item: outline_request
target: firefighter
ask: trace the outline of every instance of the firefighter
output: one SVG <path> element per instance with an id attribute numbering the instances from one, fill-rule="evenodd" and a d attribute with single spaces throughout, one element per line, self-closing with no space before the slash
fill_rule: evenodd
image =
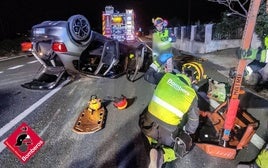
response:
<path id="1" fill-rule="evenodd" d="M 199 113 L 196 90 L 191 86 L 196 80 L 191 70 L 185 69 L 183 73 L 178 73 L 176 74 L 167 72 L 159 71 L 161 67 L 169 58 L 162 54 L 155 62 L 150 65 L 150 67 L 145 74 L 145 79 L 150 83 L 157 85 L 152 98 L 147 108 L 140 116 L 139 125 L 143 133 L 147 138 L 150 145 L 150 161 L 149 168 L 156 167 L 161 167 L 162 164 L 173 161 L 179 157 L 182 157 L 190 151 L 193 147 L 191 135 L 195 133 L 199 123 Z"/>
<path id="2" fill-rule="evenodd" d="M 258 155 L 255 161 L 252 162 L 254 163 L 249 163 L 245 164 L 247 163 L 242 164 L 238 164 L 237 168 L 267 168 L 268 166 L 268 144 L 266 144 L 265 149 L 264 147 Z"/>
<path id="3" fill-rule="evenodd" d="M 263 42 L 263 47 L 259 47 L 258 49 L 250 49 L 249 51 L 245 52 L 243 57 L 247 59 L 252 60 L 247 66 L 245 72 L 244 78 L 245 80 L 245 84 L 251 85 L 252 86 L 261 85 L 267 82 L 268 80 L 268 36 L 265 36 Z"/>
<path id="4" fill-rule="evenodd" d="M 153 60 L 157 59 L 160 55 L 166 55 L 164 56 L 171 58 L 167 61 L 166 70 L 167 71 L 171 72 L 173 67 L 172 60 L 173 55 L 172 50 L 172 42 L 176 42 L 176 38 L 174 34 L 167 28 L 168 22 L 168 21 L 160 17 L 156 17 L 158 18 L 153 18 L 152 21 L 155 27 L 155 29 L 152 35 L 152 44 Z"/>

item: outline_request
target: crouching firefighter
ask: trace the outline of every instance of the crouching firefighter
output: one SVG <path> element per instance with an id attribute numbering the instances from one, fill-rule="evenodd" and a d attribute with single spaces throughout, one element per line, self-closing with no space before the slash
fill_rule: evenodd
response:
<path id="1" fill-rule="evenodd" d="M 252 85 L 265 84 L 268 80 L 268 36 L 265 36 L 264 40 L 263 41 L 263 45 L 261 46 L 257 49 L 241 50 L 240 56 L 245 59 L 251 60 L 248 64 L 246 68 L 244 77 L 245 81 L 245 84 Z"/>
<path id="2" fill-rule="evenodd" d="M 183 157 L 191 150 L 193 146 L 191 134 L 194 134 L 199 124 L 199 112 L 196 92 L 192 86 L 192 83 L 196 81 L 191 71 L 186 71 L 178 74 L 159 72 L 160 67 L 168 58 L 167 56 L 164 62 L 160 61 L 157 64 L 153 63 L 147 71 L 144 77 L 146 81 L 157 85 L 152 98 L 148 106 L 140 116 L 139 125 L 143 134 L 146 136 L 150 145 L 150 161 L 149 168 L 156 167 L 161 167 L 164 163 L 173 161 L 179 157 Z"/>

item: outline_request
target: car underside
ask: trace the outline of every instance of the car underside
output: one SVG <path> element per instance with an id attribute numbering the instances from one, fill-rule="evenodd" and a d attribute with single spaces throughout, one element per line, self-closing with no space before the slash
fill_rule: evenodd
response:
<path id="1" fill-rule="evenodd" d="M 137 73 L 146 69 L 147 69 L 150 63 L 150 52 L 148 52 L 145 44 L 138 40 L 128 41 L 122 42 L 114 39 L 108 38 L 97 32 L 91 30 L 88 20 L 83 15 L 73 15 L 66 21 L 45 21 L 32 27 L 31 34 L 31 52 L 42 65 L 41 70 L 33 81 L 21 85 L 24 87 L 30 89 L 54 89 L 58 84 L 69 76 L 76 75 L 84 75 L 94 77 L 99 77 L 116 78 L 123 75 L 127 75 L 128 79 L 133 82 L 137 79 Z"/>

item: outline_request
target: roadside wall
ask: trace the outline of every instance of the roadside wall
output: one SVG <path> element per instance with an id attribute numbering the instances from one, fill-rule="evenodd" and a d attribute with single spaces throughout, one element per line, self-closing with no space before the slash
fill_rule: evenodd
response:
<path id="1" fill-rule="evenodd" d="M 187 29 L 187 27 L 183 26 L 179 28 L 178 27 L 170 28 L 174 33 L 176 35 L 177 39 L 175 43 L 173 43 L 173 47 L 179 50 L 191 53 L 198 53 L 202 54 L 231 48 L 236 48 L 240 47 L 241 41 L 242 38 L 238 39 L 227 39 L 213 40 L 212 36 L 213 34 L 213 24 L 208 24 L 203 27 L 205 27 L 203 31 L 199 32 L 198 27 L 194 25 Z M 258 48 L 261 44 L 261 43 L 256 34 L 253 35 L 252 44 L 251 48 Z"/>

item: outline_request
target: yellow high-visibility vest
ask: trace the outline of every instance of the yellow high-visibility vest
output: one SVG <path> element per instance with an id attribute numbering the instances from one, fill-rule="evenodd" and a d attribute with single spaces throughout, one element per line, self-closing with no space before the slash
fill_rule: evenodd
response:
<path id="1" fill-rule="evenodd" d="M 157 86 L 155 90 L 151 101 L 149 104 L 148 108 L 148 112 L 150 113 L 157 118 L 167 124 L 173 126 L 177 126 L 180 122 L 184 114 L 187 113 L 193 101 L 196 96 L 196 92 L 195 91 L 191 86 L 190 79 L 186 76 L 181 74 L 179 75 L 175 75 L 170 73 L 166 73 L 161 80 Z"/>
<path id="2" fill-rule="evenodd" d="M 163 32 L 157 32 L 153 33 L 153 49 L 155 52 L 159 52 L 160 53 L 165 51 L 169 51 L 171 49 L 172 45 L 170 41 L 168 41 L 169 35 L 169 31 L 170 30 L 166 29 L 165 28 Z"/>
<path id="3" fill-rule="evenodd" d="M 268 167 L 268 149 L 262 149 L 262 150 L 258 156 L 256 160 L 256 164 L 261 168 L 265 168 Z"/>

